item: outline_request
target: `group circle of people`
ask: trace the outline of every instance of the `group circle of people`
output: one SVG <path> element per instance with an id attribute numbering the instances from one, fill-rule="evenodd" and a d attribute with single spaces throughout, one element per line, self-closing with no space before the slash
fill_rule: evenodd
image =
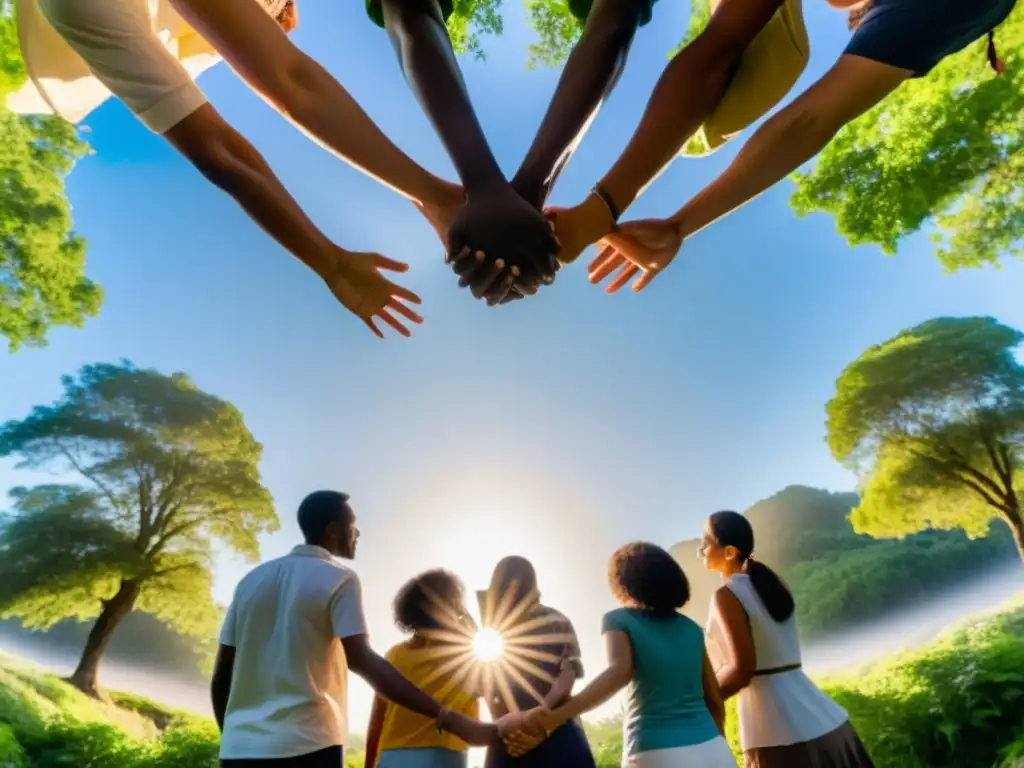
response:
<path id="1" fill-rule="evenodd" d="M 639 291 L 670 264 L 685 239 L 765 191 L 817 154 L 842 128 L 912 78 L 922 77 L 948 56 L 989 35 L 988 57 L 997 73 L 1004 67 L 996 53 L 994 31 L 1012 12 L 1016 0 L 824 0 L 847 14 L 853 39 L 833 66 L 812 86 L 763 124 L 720 176 L 668 218 L 619 223 L 620 216 L 671 161 L 695 139 L 705 152 L 714 150 L 773 109 L 796 83 L 810 56 L 801 0 L 712 0 L 709 23 L 667 65 L 625 150 L 579 205 L 555 210 L 547 205 L 549 193 L 623 69 L 638 28 L 651 21 L 657 0 L 570 0 L 567 4 L 582 30 L 530 149 L 512 179 L 505 178 L 486 140 L 467 92 L 445 23 L 455 11 L 454 0 L 365 0 L 368 17 L 388 34 L 410 86 L 450 156 L 461 184 L 450 183 L 428 172 L 394 145 L 331 74 L 291 43 L 287 35 L 299 23 L 296 0 L 148 0 L 15 0 L 20 43 L 29 82 L 6 100 L 15 112 L 58 114 L 77 124 L 113 94 L 150 129 L 168 140 L 210 181 L 231 195 L 264 230 L 321 277 L 340 302 L 382 337 L 381 322 L 405 336 L 422 318 L 412 307 L 420 297 L 387 279 L 380 270 L 405 271 L 408 266 L 375 253 L 349 251 L 331 242 L 301 210 L 256 149 L 218 114 L 194 79 L 222 58 L 276 110 L 328 150 L 410 199 L 445 243 L 446 261 L 473 295 L 496 306 L 534 294 L 592 243 L 601 249 L 587 271 L 594 284 L 614 275 L 607 288 L 612 293 L 630 282 Z"/>
<path id="2" fill-rule="evenodd" d="M 349 669 L 367 681 L 376 693 L 367 734 L 365 768 L 466 768 L 469 746 L 487 747 L 486 768 L 592 768 L 596 765 L 579 719 L 625 689 L 622 765 L 626 768 L 725 768 L 738 765 L 725 738 L 725 700 L 738 696 L 737 718 L 745 768 L 869 768 L 874 765 L 843 709 L 815 686 L 802 669 L 794 600 L 786 585 L 768 566 L 754 559 L 754 534 L 747 519 L 734 511 L 717 512 L 707 519 L 699 551 L 705 567 L 722 575 L 722 586 L 715 592 L 706 631 L 680 612 L 691 596 L 681 565 L 663 548 L 644 542 L 627 544 L 611 555 L 609 585 L 619 607 L 603 617 L 608 666 L 577 692 L 573 689 L 584 673 L 576 633 L 566 616 L 543 604 L 534 567 L 522 557 L 507 557 L 496 566 L 489 589 L 479 594 L 483 624 L 504 637 L 506 647 L 495 659 L 475 659 L 471 641 L 480 633 L 466 606 L 462 582 L 446 570 L 431 570 L 410 580 L 394 599 L 394 619 L 407 638 L 380 657 L 369 645 L 359 579 L 343 560 L 354 558 L 359 534 L 347 494 L 321 490 L 307 496 L 297 512 L 305 542 L 287 555 L 260 565 L 241 580 L 225 617 L 211 688 L 215 715 L 222 733 L 221 762 L 224 768 L 342 768 L 348 731 L 347 678 Z M 489 707 L 492 723 L 479 720 L 480 699 Z"/>

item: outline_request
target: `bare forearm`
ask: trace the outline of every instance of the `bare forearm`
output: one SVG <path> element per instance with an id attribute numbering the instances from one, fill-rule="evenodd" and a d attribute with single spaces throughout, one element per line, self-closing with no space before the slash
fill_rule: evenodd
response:
<path id="1" fill-rule="evenodd" d="M 737 694 L 750 683 L 751 675 L 738 667 L 734 666 L 730 666 L 720 670 L 718 674 L 718 681 L 721 698 L 723 702 Z"/>
<path id="2" fill-rule="evenodd" d="M 603 101 L 616 85 L 623 70 L 639 19 L 639 8 L 636 0 L 605 0 L 595 3 L 582 37 L 567 61 L 555 93 L 536 137 L 513 181 L 517 188 L 544 193 L 550 188 L 578 145 Z"/>
<path id="3" fill-rule="evenodd" d="M 834 137 L 835 129 L 832 123 L 820 120 L 799 109 L 790 107 L 766 122 L 751 138 L 724 172 L 671 217 L 685 236 L 689 236 L 747 203 L 787 176 L 817 154 Z"/>
<path id="4" fill-rule="evenodd" d="M 556 710 L 557 717 L 560 722 L 566 722 L 594 709 L 607 701 L 626 685 L 628 680 L 618 669 L 608 668 L 587 685 L 582 691 Z"/>
<path id="5" fill-rule="evenodd" d="M 571 694 L 576 679 L 576 675 L 569 667 L 562 670 L 555 680 L 544 699 L 544 706 L 549 709 L 553 710 L 565 702 Z"/>
<path id="6" fill-rule="evenodd" d="M 229 696 L 231 682 L 230 678 L 224 679 L 215 677 L 211 685 L 211 698 L 214 715 L 219 731 L 223 732 L 224 723 Z"/>
<path id="7" fill-rule="evenodd" d="M 412 200 L 429 202 L 439 199 L 444 193 L 442 181 L 421 167 L 405 154 L 384 134 L 347 91 L 317 63 L 311 59 L 300 69 L 286 104 L 286 113 L 289 119 L 312 138 L 356 167 Z"/>
<path id="8" fill-rule="evenodd" d="M 443 708 L 439 703 L 414 685 L 388 662 L 377 654 L 372 654 L 361 662 L 358 668 L 353 667 L 353 671 L 362 676 L 379 696 L 416 713 L 431 719 L 436 719 Z"/>

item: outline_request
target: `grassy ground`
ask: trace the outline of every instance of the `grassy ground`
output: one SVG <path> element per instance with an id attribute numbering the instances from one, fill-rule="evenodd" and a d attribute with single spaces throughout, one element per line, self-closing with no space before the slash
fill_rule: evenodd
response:
<path id="1" fill-rule="evenodd" d="M 997 614 L 978 619 L 915 652 L 880 663 L 860 676 L 821 681 L 824 686 L 848 711 L 879 768 L 1024 768 L 1024 604 L 1017 604 Z M 219 735 L 210 719 L 171 709 L 137 696 L 110 692 L 107 702 L 95 702 L 62 681 L 15 658 L 0 654 L 0 768 L 216 768 Z M 588 726 L 600 768 L 618 768 L 622 739 L 614 722 Z M 362 768 L 362 755 L 352 752 L 348 765 Z M 736 746 L 735 718 L 730 718 L 730 739 Z"/>

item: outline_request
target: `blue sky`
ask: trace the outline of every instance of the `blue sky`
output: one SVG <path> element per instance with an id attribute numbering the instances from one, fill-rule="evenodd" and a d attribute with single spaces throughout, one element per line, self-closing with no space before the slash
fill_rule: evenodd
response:
<path id="1" fill-rule="evenodd" d="M 793 482 L 849 490 L 855 480 L 832 460 L 823 441 L 824 407 L 839 372 L 867 346 L 934 315 L 990 314 L 1024 328 L 1020 265 L 947 277 L 930 254 L 926 237 L 914 238 L 891 260 L 874 248 L 849 249 L 825 215 L 796 220 L 787 206 L 788 182 L 688 242 L 674 266 L 641 295 L 608 296 L 585 282 L 589 252 L 537 298 L 492 310 L 457 289 L 436 237 L 410 204 L 315 146 L 273 113 L 223 66 L 200 80 L 213 102 L 262 152 L 317 223 L 346 248 L 378 251 L 411 264 L 403 283 L 421 295 L 426 322 L 410 340 L 379 341 L 340 307 L 316 278 L 259 231 L 233 204 L 114 102 L 102 107 L 87 123 L 95 154 L 81 162 L 68 183 L 77 228 L 89 241 L 88 273 L 107 291 L 101 315 L 81 330 L 57 330 L 48 347 L 0 358 L 0 419 L 17 418 L 60 395 L 59 376 L 90 362 L 128 358 L 140 366 L 187 371 L 200 386 L 236 403 L 265 449 L 263 472 L 282 519 L 282 532 L 265 540 L 263 557 L 282 555 L 298 540 L 293 512 L 305 492 L 324 486 L 350 491 L 364 536 L 358 559 L 374 641 L 382 647 L 398 638 L 390 624 L 389 601 L 401 582 L 423 568 L 446 564 L 477 588 L 499 557 L 516 551 L 536 559 L 546 599 L 575 619 L 592 670 L 600 663 L 599 616 L 610 604 L 605 584 L 606 557 L 620 543 L 639 538 L 667 544 L 696 535 L 705 515 L 720 508 L 741 509 Z M 431 170 L 454 179 L 450 163 L 402 78 L 384 33 L 369 25 L 359 3 L 306 2 L 295 41 L 336 75 L 398 144 Z M 487 41 L 488 62 L 463 61 L 468 85 L 500 163 L 510 175 L 527 148 L 555 86 L 557 71 L 524 69 L 531 33 L 517 0 L 506 0 L 506 34 Z M 626 74 L 555 190 L 553 204 L 577 203 L 625 145 L 670 51 L 685 32 L 688 7 L 680 0 L 661 0 L 652 23 L 638 35 Z M 708 159 L 677 161 L 627 216 L 666 215 L 720 171 L 739 143 Z M 845 17 L 812 0 L 806 7 L 813 52 L 805 83 L 832 62 L 846 40 Z M 217 597 L 226 601 L 246 565 L 226 559 L 218 573 Z M 0 490 L 35 479 L 0 463 Z M 353 727 L 360 728 L 368 699 L 361 685 L 353 688 Z"/>

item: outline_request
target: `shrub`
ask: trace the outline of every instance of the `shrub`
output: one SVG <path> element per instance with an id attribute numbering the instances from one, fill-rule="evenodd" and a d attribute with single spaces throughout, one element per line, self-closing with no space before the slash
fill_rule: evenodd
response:
<path id="1" fill-rule="evenodd" d="M 8 725 L 0 723 L 0 768 L 23 768 L 25 764 L 24 752 L 12 728 Z"/>

